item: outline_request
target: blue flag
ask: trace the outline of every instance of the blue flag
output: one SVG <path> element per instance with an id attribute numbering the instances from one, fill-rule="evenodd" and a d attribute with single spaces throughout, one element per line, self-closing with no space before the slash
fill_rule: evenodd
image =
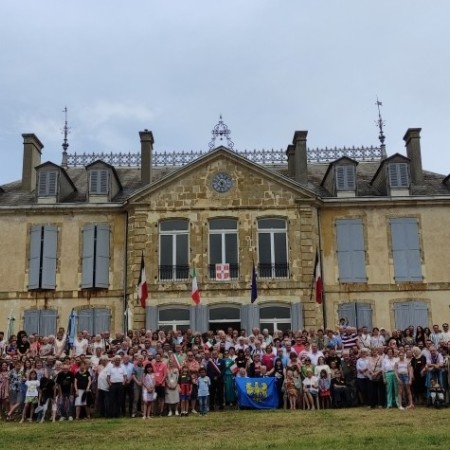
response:
<path id="1" fill-rule="evenodd" d="M 272 377 L 251 378 L 245 377 L 236 377 L 236 384 L 239 406 L 242 407 L 246 407 L 256 409 L 276 409 L 278 406 L 278 394 L 276 386 L 276 379 Z"/>
<path id="2" fill-rule="evenodd" d="M 254 303 L 256 300 L 258 296 L 257 289 L 257 277 L 255 265 L 253 262 L 252 278 L 251 291 L 251 303 Z"/>
<path id="3" fill-rule="evenodd" d="M 76 311 L 72 308 L 69 318 L 68 327 L 66 333 L 66 350 L 68 355 L 70 351 L 70 350 L 73 346 L 74 340 L 75 340 L 76 330 L 76 325 L 77 315 Z"/>

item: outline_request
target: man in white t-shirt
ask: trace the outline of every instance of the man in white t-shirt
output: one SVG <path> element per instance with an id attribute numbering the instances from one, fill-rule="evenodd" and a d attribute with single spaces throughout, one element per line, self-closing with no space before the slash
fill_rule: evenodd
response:
<path id="1" fill-rule="evenodd" d="M 79 356 L 87 353 L 88 345 L 88 340 L 83 337 L 83 333 L 79 332 L 77 337 L 74 341 L 73 345 L 75 356 Z"/>

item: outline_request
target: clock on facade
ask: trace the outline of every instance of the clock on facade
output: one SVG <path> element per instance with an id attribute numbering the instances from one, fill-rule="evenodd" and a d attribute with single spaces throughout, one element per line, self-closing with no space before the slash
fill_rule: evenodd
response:
<path id="1" fill-rule="evenodd" d="M 213 177 L 212 181 L 212 185 L 213 189 L 220 193 L 224 193 L 228 191 L 229 191 L 232 186 L 232 177 L 228 174 L 223 172 L 219 172 Z"/>

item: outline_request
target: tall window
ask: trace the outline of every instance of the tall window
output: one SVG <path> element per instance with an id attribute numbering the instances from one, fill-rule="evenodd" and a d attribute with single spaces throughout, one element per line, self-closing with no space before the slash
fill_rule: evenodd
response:
<path id="1" fill-rule="evenodd" d="M 189 234 L 188 230 L 189 224 L 187 220 L 175 219 L 177 220 L 168 220 L 160 222 L 160 257 L 159 276 L 160 280 L 185 280 L 189 278 L 188 249 L 188 240 Z"/>
<path id="2" fill-rule="evenodd" d="M 285 219 L 271 218 L 258 219 L 258 240 L 259 262 L 259 278 L 287 278 L 289 274 L 287 247 L 287 228 Z"/>
<path id="3" fill-rule="evenodd" d="M 82 289 L 93 288 L 109 288 L 109 273 L 110 251 L 110 229 L 108 224 L 100 224 L 98 225 L 86 225 L 83 229 L 83 245 L 82 268 Z"/>
<path id="4" fill-rule="evenodd" d="M 106 169 L 93 169 L 89 171 L 89 188 L 90 194 L 108 194 L 109 189 L 108 188 L 109 171 Z"/>
<path id="5" fill-rule="evenodd" d="M 158 315 L 158 328 L 165 331 L 174 330 L 172 331 L 179 330 L 185 331 L 190 328 L 190 313 L 189 309 L 177 308 L 164 308 L 159 310 Z"/>
<path id="6" fill-rule="evenodd" d="M 216 264 L 229 264 L 230 274 L 230 278 L 235 279 L 239 277 L 238 252 L 238 244 L 237 221 L 236 219 L 214 219 L 209 221 L 209 259 L 210 263 L 209 267 L 210 279 L 216 279 Z"/>
<path id="7" fill-rule="evenodd" d="M 29 275 L 28 290 L 41 289 L 56 289 L 57 241 L 57 227 L 54 225 L 38 225 L 31 227 L 30 240 Z"/>
<path id="8" fill-rule="evenodd" d="M 392 218 L 390 221 L 393 259 L 394 263 L 394 275 L 395 281 L 422 281 L 421 253 L 419 235 L 419 224 L 417 218 Z"/>
<path id="9" fill-rule="evenodd" d="M 361 219 L 338 219 L 336 223 L 337 253 L 339 272 L 339 282 L 363 282 L 367 281 L 365 259 L 365 250 L 363 228 L 363 224 Z"/>

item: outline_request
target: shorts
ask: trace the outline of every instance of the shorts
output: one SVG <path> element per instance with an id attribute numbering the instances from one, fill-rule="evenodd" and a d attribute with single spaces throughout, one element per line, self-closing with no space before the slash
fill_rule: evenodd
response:
<path id="1" fill-rule="evenodd" d="M 25 404 L 37 404 L 38 402 L 38 397 L 26 397 L 25 400 Z"/>
<path id="2" fill-rule="evenodd" d="M 404 384 L 408 384 L 409 382 L 409 376 L 408 374 L 400 373 L 399 375 L 398 373 L 398 378 L 399 378 L 401 383 Z"/>
<path id="3" fill-rule="evenodd" d="M 198 387 L 195 383 L 194 385 L 193 383 L 190 398 L 192 400 L 197 400 L 198 396 Z"/>
<path id="4" fill-rule="evenodd" d="M 78 394 L 75 398 L 75 406 L 86 406 L 87 402 L 86 399 L 85 390 L 80 390 L 82 389 L 78 390 Z"/>
<path id="5" fill-rule="evenodd" d="M 181 384 L 180 387 L 180 399 L 183 400 L 190 400 L 190 385 L 188 384 Z"/>
<path id="6" fill-rule="evenodd" d="M 156 397 L 165 399 L 165 387 L 163 386 L 155 386 Z"/>

